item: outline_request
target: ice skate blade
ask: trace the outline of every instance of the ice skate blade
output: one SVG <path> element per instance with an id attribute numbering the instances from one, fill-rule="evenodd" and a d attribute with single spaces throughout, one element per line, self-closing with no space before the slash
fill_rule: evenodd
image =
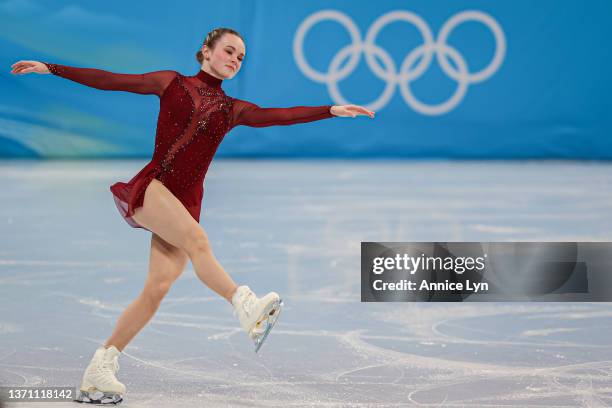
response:
<path id="1" fill-rule="evenodd" d="M 260 323 L 265 324 L 265 328 L 263 332 L 259 334 L 254 335 L 253 340 L 255 347 L 255 353 L 257 353 L 262 346 L 266 339 L 268 335 L 276 323 L 280 314 L 283 303 L 282 299 L 279 299 L 279 301 L 274 302 L 269 305 L 265 310 L 263 314 L 266 317 Z"/>
<path id="2" fill-rule="evenodd" d="M 100 391 L 89 392 L 87 391 L 77 390 L 78 396 L 74 401 L 79 403 L 100 404 L 111 404 L 115 405 L 119 403 L 123 400 L 121 394 L 108 393 L 104 393 Z"/>

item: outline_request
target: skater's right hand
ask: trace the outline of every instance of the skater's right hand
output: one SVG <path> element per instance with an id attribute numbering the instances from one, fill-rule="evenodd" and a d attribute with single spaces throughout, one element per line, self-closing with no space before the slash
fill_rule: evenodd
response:
<path id="1" fill-rule="evenodd" d="M 22 60 L 13 64 L 11 72 L 12 74 L 21 75 L 29 73 L 48 74 L 50 73 L 46 65 L 42 63 L 37 61 L 32 61 Z"/>

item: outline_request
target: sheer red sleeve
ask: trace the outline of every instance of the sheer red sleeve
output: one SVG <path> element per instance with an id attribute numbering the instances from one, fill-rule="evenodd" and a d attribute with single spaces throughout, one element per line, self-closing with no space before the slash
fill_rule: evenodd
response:
<path id="1" fill-rule="evenodd" d="M 120 74 L 98 69 L 90 68 L 81 68 L 49 63 L 43 62 L 52 74 L 98 89 L 105 90 L 123 91 L 144 94 L 154 94 L 161 96 L 166 88 L 177 74 L 175 71 L 168 70 L 158 71 L 142 74 Z"/>
<path id="2" fill-rule="evenodd" d="M 264 127 L 278 125 L 288 125 L 309 122 L 333 117 L 330 111 L 332 105 L 316 106 L 301 106 L 286 108 L 262 108 L 255 104 L 245 101 L 233 98 L 233 104 L 232 127 L 243 125 L 254 127 Z"/>

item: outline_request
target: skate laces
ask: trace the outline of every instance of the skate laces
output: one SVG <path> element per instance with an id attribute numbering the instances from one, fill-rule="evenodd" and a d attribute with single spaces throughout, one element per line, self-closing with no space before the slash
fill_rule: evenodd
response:
<path id="1" fill-rule="evenodd" d="M 118 358 L 114 358 L 111 360 L 107 360 L 103 362 L 103 367 L 106 369 L 110 370 L 114 373 L 118 372 L 120 367 L 119 368 Z"/>
<path id="2" fill-rule="evenodd" d="M 249 290 L 246 295 L 245 294 L 242 303 L 242 308 L 245 313 L 246 316 L 250 316 L 251 312 L 254 307 L 254 303 L 258 300 L 253 292 Z"/>

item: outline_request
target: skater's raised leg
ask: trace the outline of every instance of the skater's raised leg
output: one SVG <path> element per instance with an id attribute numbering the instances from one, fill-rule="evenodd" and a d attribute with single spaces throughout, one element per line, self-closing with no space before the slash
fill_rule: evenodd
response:
<path id="1" fill-rule="evenodd" d="M 257 351 L 278 318 L 281 303 L 279 295 L 272 292 L 261 298 L 257 298 L 248 287 L 242 286 L 240 292 L 232 279 L 217 261 L 212 251 L 207 235 L 199 223 L 195 221 L 180 201 L 159 181 L 154 178 L 146 189 L 143 206 L 137 209 L 133 217 L 136 222 L 157 234 L 167 242 L 184 250 L 191 260 L 197 275 L 205 284 L 232 304 L 239 318 L 241 325 L 253 340 Z"/>
<path id="2" fill-rule="evenodd" d="M 210 288 L 231 303 L 231 299 L 237 287 L 234 281 L 218 262 L 214 255 L 207 235 L 202 227 L 189 213 L 182 203 L 157 179 L 153 179 L 146 189 L 143 206 L 136 209 L 133 217 L 136 222 L 157 234 L 167 242 L 185 251 L 191 260 L 197 277 Z"/>

